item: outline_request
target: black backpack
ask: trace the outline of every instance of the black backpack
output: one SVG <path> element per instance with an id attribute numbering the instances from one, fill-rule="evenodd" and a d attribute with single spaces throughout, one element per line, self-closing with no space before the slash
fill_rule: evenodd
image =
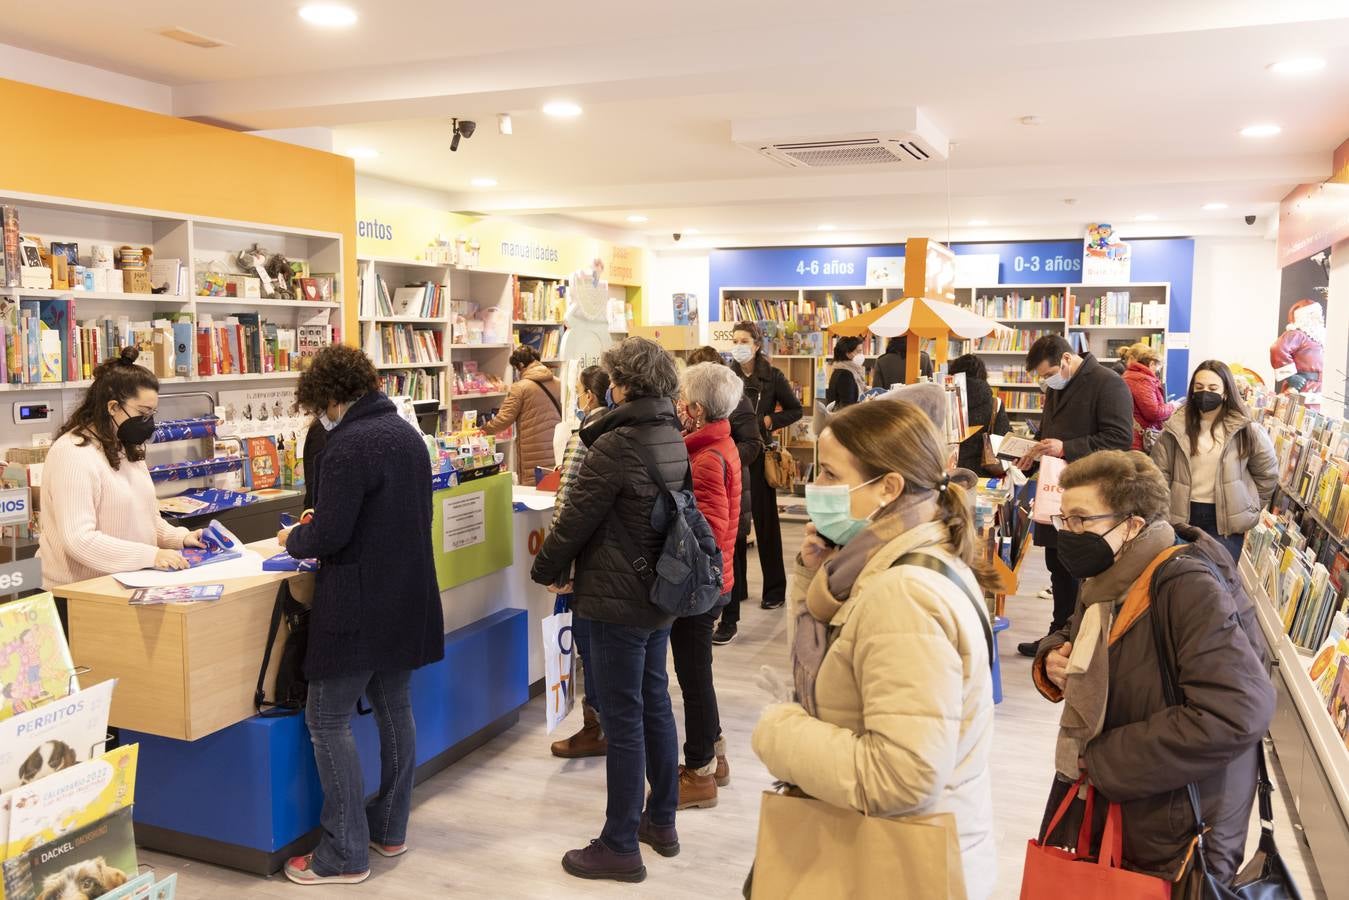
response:
<path id="1" fill-rule="evenodd" d="M 723 558 L 710 526 L 697 506 L 692 487 L 691 465 L 686 473 L 683 488 L 670 492 L 659 469 L 643 445 L 634 441 L 633 446 L 659 493 L 652 511 L 651 525 L 659 533 L 666 534 L 662 550 L 654 565 L 649 562 L 611 508 L 608 520 L 635 571 L 650 586 L 649 601 L 668 616 L 687 617 L 701 615 L 712 609 L 722 594 Z"/>
<path id="2" fill-rule="evenodd" d="M 303 665 L 307 649 L 310 609 L 293 598 L 288 580 L 280 583 L 274 605 L 266 645 L 255 692 L 254 705 L 259 715 L 266 717 L 278 717 L 294 715 L 304 711 L 307 699 L 308 684 L 303 672 Z M 287 625 L 287 633 L 276 677 L 274 700 L 268 700 L 264 685 L 271 658 L 273 648 L 283 617 Z"/>

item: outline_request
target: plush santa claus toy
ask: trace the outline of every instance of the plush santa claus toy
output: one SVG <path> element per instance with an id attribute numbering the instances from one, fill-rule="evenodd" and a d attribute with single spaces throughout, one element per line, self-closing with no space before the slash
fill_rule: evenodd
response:
<path id="1" fill-rule="evenodd" d="M 1323 310 L 1319 303 L 1310 299 L 1301 299 L 1290 308 L 1289 321 L 1284 332 L 1270 348 L 1270 361 L 1275 370 L 1277 392 L 1320 392 L 1323 369 L 1323 350 L 1326 333 Z"/>

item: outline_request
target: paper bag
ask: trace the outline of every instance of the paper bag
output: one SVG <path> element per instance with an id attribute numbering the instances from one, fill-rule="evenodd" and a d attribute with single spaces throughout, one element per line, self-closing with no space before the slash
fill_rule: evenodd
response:
<path id="1" fill-rule="evenodd" d="M 557 613 L 542 620 L 542 643 L 544 655 L 545 683 L 545 705 L 547 717 L 547 732 L 551 734 L 561 722 L 567 718 L 574 706 L 576 659 L 572 625 L 573 614 L 569 611 Z"/>
<path id="2" fill-rule="evenodd" d="M 1061 474 L 1067 465 L 1065 461 L 1056 457 L 1045 456 L 1040 459 L 1040 464 L 1037 489 L 1033 507 L 1032 519 L 1035 523 L 1046 525 L 1052 524 L 1052 516 L 1060 514 L 1062 506 L 1062 489 L 1060 485 Z"/>
<path id="3" fill-rule="evenodd" d="M 765 792 L 762 802 L 752 888 L 752 900 L 817 900 L 824 897 L 846 897 L 850 900 L 891 900 L 898 896 L 962 900 L 966 897 L 958 835 L 953 814 L 939 814 L 891 819 L 866 816 L 852 810 L 835 807 L 818 800 Z"/>

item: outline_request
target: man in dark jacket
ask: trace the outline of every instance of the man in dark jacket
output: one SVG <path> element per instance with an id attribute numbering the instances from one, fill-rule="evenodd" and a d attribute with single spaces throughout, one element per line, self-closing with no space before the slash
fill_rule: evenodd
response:
<path id="1" fill-rule="evenodd" d="M 649 563 L 658 559 L 666 535 L 651 523 L 657 499 L 666 490 L 680 490 L 689 474 L 689 460 L 673 403 L 679 380 L 670 354 L 652 341 L 632 336 L 602 355 L 616 407 L 579 432 L 588 449 L 568 493 L 567 502 L 534 561 L 531 576 L 535 582 L 573 594 L 573 613 L 590 621 L 590 655 L 599 693 L 599 712 L 607 742 L 607 818 L 599 839 L 564 855 L 563 868 L 577 877 L 637 882 L 646 877 L 638 842 L 649 843 L 660 855 L 674 856 L 679 850 L 674 816 L 678 799 L 678 744 L 669 693 L 666 657 L 672 620 L 649 601 L 649 583 L 637 573 L 618 533 L 624 530 Z M 665 484 L 653 484 L 644 457 L 656 466 Z M 649 780 L 652 794 L 643 816 L 644 787 Z M 574 584 L 559 585 L 575 562 Z"/>
<path id="2" fill-rule="evenodd" d="M 1068 624 L 1042 641 L 1032 677 L 1043 696 L 1066 705 L 1056 758 L 1057 776 L 1046 807 L 1043 831 L 1077 777 L 1084 775 L 1106 800 L 1122 804 L 1124 866 L 1169 879 L 1179 876 L 1197 829 L 1185 785 L 1196 783 L 1206 826 L 1205 857 L 1210 871 L 1222 884 L 1230 884 L 1242 860 L 1254 796 L 1261 739 L 1273 716 L 1275 695 L 1266 664 L 1267 645 L 1230 555 L 1215 539 L 1193 527 L 1166 523 L 1169 488 L 1164 477 L 1143 454 L 1110 452 L 1072 465 L 1064 472 L 1064 555 L 1086 579 L 1078 609 Z M 1077 803 L 1049 841 L 1057 847 L 1073 843 L 1083 814 Z M 1067 675 L 1067 664 L 1079 645 L 1094 640 L 1097 649 L 1081 674 Z M 1160 673 L 1164 665 L 1173 669 L 1183 704 L 1168 705 Z M 1159 617 L 1168 659 L 1158 659 L 1153 618 Z M 1097 801 L 1094 835 L 1101 835 L 1108 803 Z M 1078 552 L 1095 543 L 1101 537 L 1114 555 Z M 1200 896 L 1180 889 L 1173 896 Z"/>
<path id="3" fill-rule="evenodd" d="M 306 716 L 324 797 L 320 820 L 324 832 L 313 854 L 291 859 L 285 866 L 286 877 L 300 884 L 353 883 L 369 876 L 368 849 L 393 857 L 404 851 L 415 768 L 415 727 L 410 704 L 411 671 L 444 657 L 442 610 L 433 559 L 430 461 L 421 435 L 400 417 L 394 404 L 379 390 L 376 369 L 359 349 L 334 344 L 316 355 L 296 386 L 299 406 L 319 416 L 328 433 L 313 520 L 277 535 L 294 558 L 319 558 L 304 670 L 309 682 Z M 350 718 L 360 696 L 369 697 L 379 728 L 383 777 L 378 798 L 367 808 L 359 758 L 350 731 Z"/>
<path id="4" fill-rule="evenodd" d="M 967 354 L 950 361 L 947 372 L 952 375 L 964 373 L 966 377 L 966 390 L 968 401 L 968 425 L 981 426 L 983 431 L 960 443 L 957 465 L 974 473 L 980 477 L 996 477 L 998 472 L 985 471 L 983 464 L 984 435 L 1005 435 L 1010 429 L 1010 422 L 1004 406 L 998 403 L 995 417 L 994 412 L 996 400 L 994 393 L 989 384 L 987 369 L 983 361 L 973 354 Z"/>
<path id="5" fill-rule="evenodd" d="M 886 345 L 885 352 L 877 358 L 872 370 L 871 386 L 887 389 L 897 384 L 907 383 L 907 338 L 903 336 L 889 338 Z M 919 378 L 931 378 L 935 371 L 929 354 L 925 351 L 920 352 Z"/>
<path id="6" fill-rule="evenodd" d="M 1037 340 L 1027 354 L 1025 368 L 1038 378 L 1046 396 L 1036 448 L 1016 465 L 1027 471 L 1043 456 L 1059 457 L 1070 463 L 1101 449 L 1129 450 L 1133 436 L 1133 400 L 1128 387 L 1119 376 L 1099 364 L 1092 354 L 1076 355 L 1062 335 L 1048 335 Z M 1059 561 L 1055 529 L 1051 525 L 1034 525 L 1034 543 L 1043 548 L 1053 594 L 1053 617 L 1049 630 L 1050 634 L 1064 627 L 1077 606 L 1079 583 Z M 1038 640 L 1017 645 L 1019 653 L 1033 658 L 1038 651 Z"/>

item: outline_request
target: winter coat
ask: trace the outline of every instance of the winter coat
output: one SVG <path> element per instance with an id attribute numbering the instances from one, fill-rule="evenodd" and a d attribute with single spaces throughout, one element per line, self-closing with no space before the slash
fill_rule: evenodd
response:
<path id="1" fill-rule="evenodd" d="M 302 455 L 305 486 L 303 502 L 303 509 L 313 509 L 317 496 L 317 486 L 320 476 L 321 458 L 328 434 L 320 421 L 316 418 L 309 427 L 304 438 Z"/>
<path id="2" fill-rule="evenodd" d="M 1323 371 L 1323 345 L 1301 329 L 1289 327 L 1270 348 L 1270 365 L 1277 369 L 1292 364 L 1298 373 L 1315 373 L 1319 376 Z"/>
<path id="3" fill-rule="evenodd" d="M 906 353 L 893 353 L 887 352 L 878 357 L 872 370 L 872 386 L 887 389 L 895 384 L 908 383 L 906 376 L 906 367 L 907 357 Z M 923 350 L 920 355 L 919 378 L 931 378 L 934 371 L 930 355 Z"/>
<path id="4" fill-rule="evenodd" d="M 707 520 L 722 554 L 723 562 L 733 559 L 740 522 L 743 485 L 742 470 L 728 420 L 711 421 L 684 438 L 692 471 L 693 489 L 698 508 Z M 734 566 L 723 565 L 722 594 L 732 591 L 734 584 Z"/>
<path id="5" fill-rule="evenodd" d="M 738 405 L 729 417 L 732 438 L 736 446 L 741 464 L 741 475 L 742 491 L 740 504 L 739 533 L 742 538 L 748 536 L 751 527 L 752 515 L 750 476 L 750 466 L 763 455 L 764 447 L 760 429 L 757 425 L 754 410 L 748 399 L 742 395 Z"/>
<path id="6" fill-rule="evenodd" d="M 858 403 L 863 388 L 859 386 L 857 379 L 849 369 L 841 366 L 834 366 L 830 375 L 825 398 L 825 402 L 834 404 L 835 411 L 840 411 L 846 407 Z"/>
<path id="7" fill-rule="evenodd" d="M 663 490 L 681 490 L 689 473 L 689 460 L 671 399 L 639 398 L 616 407 L 581 429 L 581 438 L 588 448 L 569 490 L 565 506 L 534 561 L 530 577 L 541 585 L 558 584 L 575 565 L 572 609 L 585 618 L 607 623 L 654 629 L 668 627 L 673 621 L 649 601 L 650 586 L 638 575 L 614 528 L 623 528 L 637 548 L 652 564 L 658 558 L 666 535 L 653 527 L 651 519 L 656 500 Z M 636 448 L 640 445 L 655 462 L 666 484 L 654 485 Z"/>
<path id="8" fill-rule="evenodd" d="M 1222 535 L 1241 535 L 1253 528 L 1259 519 L 1260 510 L 1268 504 L 1278 484 L 1279 475 L 1277 458 L 1271 440 L 1263 427 L 1241 414 L 1230 414 L 1225 423 L 1226 435 L 1219 462 L 1219 482 L 1214 492 L 1218 530 Z M 1173 524 L 1189 522 L 1191 489 L 1190 444 L 1186 431 L 1185 410 L 1181 409 L 1169 419 L 1150 455 L 1170 483 L 1171 501 L 1168 517 Z M 1247 434 L 1248 456 L 1242 460 L 1236 435 L 1244 430 Z"/>
<path id="9" fill-rule="evenodd" d="M 375 670 L 411 670 L 441 659 L 445 653 L 442 610 L 433 557 L 430 457 L 420 433 L 400 417 L 394 404 L 383 393 L 373 392 L 357 400 L 327 437 L 314 517 L 310 524 L 296 526 L 289 534 L 286 549 L 296 558 L 318 558 L 321 564 L 316 576 L 305 672 L 310 681 Z"/>
<path id="10" fill-rule="evenodd" d="M 764 428 L 763 421 L 766 416 L 772 419 L 772 431 L 785 428 L 802 418 L 803 412 L 802 406 L 784 373 L 772 365 L 760 352 L 754 356 L 753 372 L 747 376 L 739 363 L 732 367 L 744 383 L 745 394 L 755 411 L 756 425 L 765 444 L 771 443 L 773 439 L 769 429 Z"/>
<path id="11" fill-rule="evenodd" d="M 1276 697 L 1266 666 L 1266 643 L 1230 555 L 1214 538 L 1188 525 L 1177 525 L 1178 537 L 1189 544 L 1155 572 L 1155 604 L 1109 647 L 1109 693 L 1102 732 L 1087 745 L 1084 755 L 1089 780 L 1106 799 L 1122 805 L 1124 861 L 1127 867 L 1168 878 L 1177 874 L 1196 830 L 1185 784 L 1197 782 L 1205 821 L 1210 827 L 1206 859 L 1213 874 L 1229 883 L 1242 861 L 1254 798 L 1259 744 L 1272 719 Z M 1152 616 L 1161 613 L 1184 706 L 1167 707 L 1152 632 Z M 1040 692 L 1057 703 L 1062 694 L 1044 676 L 1045 655 L 1076 635 L 1084 609 L 1081 604 L 1067 627 L 1043 639 L 1032 671 Z M 1082 816 L 1076 804 L 1055 835 L 1076 835 Z M 1046 823 L 1070 786 L 1057 778 L 1046 811 Z M 1102 832 L 1107 804 L 1098 802 L 1096 836 Z"/>
<path id="12" fill-rule="evenodd" d="M 848 598 L 830 622 L 834 636 L 815 681 L 816 719 L 797 703 L 768 706 L 753 733 L 752 747 L 772 775 L 829 804 L 878 816 L 903 816 L 947 812 L 955 814 L 968 896 L 983 899 L 992 893 L 997 875 L 990 769 L 994 722 L 990 667 L 982 625 L 967 598 L 941 574 L 914 566 L 890 567 L 897 558 L 918 550 L 942 558 L 959 573 L 975 596 L 983 596 L 972 574 L 950 551 L 945 526 L 932 521 L 902 533 L 876 550 L 859 575 Z M 817 572 L 798 562 L 791 582 L 791 622 L 805 605 L 808 586 Z"/>
<path id="13" fill-rule="evenodd" d="M 1157 376 L 1148 366 L 1131 361 L 1122 376 L 1133 397 L 1133 416 L 1135 425 L 1132 449 L 1143 450 L 1143 430 L 1160 430 L 1175 411 L 1174 405 L 1166 402 L 1163 389 Z"/>
<path id="14" fill-rule="evenodd" d="M 1045 404 L 1041 419 L 1039 439 L 1055 438 L 1063 442 L 1063 458 L 1069 463 L 1102 449 L 1129 450 L 1133 440 L 1133 400 L 1129 389 L 1119 376 L 1102 366 L 1089 352 L 1083 356 L 1078 370 L 1063 389 L 1046 391 Z M 1057 544 L 1055 528 L 1037 523 L 1034 529 L 1034 541 L 1037 546 L 1054 548 Z"/>
<path id="15" fill-rule="evenodd" d="M 989 424 L 993 416 L 994 393 L 987 380 L 970 377 L 967 372 L 966 385 L 968 400 L 968 425 L 973 426 L 983 426 L 984 431 L 960 443 L 957 465 L 982 476 L 993 475 L 983 471 L 983 442 L 985 434 L 1004 435 L 1010 431 L 1010 421 L 1004 406 L 1000 406 L 990 432 Z"/>
<path id="16" fill-rule="evenodd" d="M 549 368 L 540 362 L 534 362 L 526 368 L 509 388 L 508 394 L 497 415 L 490 421 L 482 425 L 482 430 L 490 434 L 496 434 L 516 423 L 516 455 L 520 485 L 535 485 L 535 468 L 553 469 L 556 464 L 553 442 L 555 428 L 561 420 L 560 403 L 560 385 Z"/>

